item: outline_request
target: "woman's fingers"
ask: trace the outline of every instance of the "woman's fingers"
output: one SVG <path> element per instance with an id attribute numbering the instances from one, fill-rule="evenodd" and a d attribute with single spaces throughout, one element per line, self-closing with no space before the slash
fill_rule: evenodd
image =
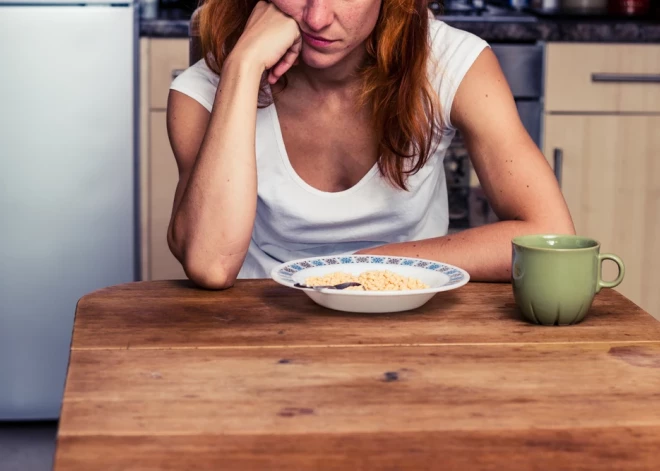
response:
<path id="1" fill-rule="evenodd" d="M 288 70 L 299 62 L 299 56 L 301 48 L 301 44 L 298 40 L 286 53 L 280 60 L 269 72 L 268 77 L 268 81 L 271 85 L 276 83 Z"/>

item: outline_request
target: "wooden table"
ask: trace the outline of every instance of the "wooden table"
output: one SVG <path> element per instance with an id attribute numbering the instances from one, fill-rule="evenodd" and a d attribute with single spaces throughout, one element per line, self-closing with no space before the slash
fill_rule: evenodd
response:
<path id="1" fill-rule="evenodd" d="M 506 470 L 539 469 L 657 470 L 660 466 L 660 323 L 615 291 L 602 290 L 584 322 L 572 327 L 543 327 L 525 323 L 516 310 L 509 285 L 471 283 L 455 291 L 437 294 L 425 307 L 404 314 L 370 315 L 337 312 L 318 307 L 302 293 L 265 280 L 241 281 L 225 292 L 198 291 L 186 282 L 143 282 L 108 288 L 86 296 L 78 304 L 56 454 L 55 470 L 221 470 L 383 469 Z"/>

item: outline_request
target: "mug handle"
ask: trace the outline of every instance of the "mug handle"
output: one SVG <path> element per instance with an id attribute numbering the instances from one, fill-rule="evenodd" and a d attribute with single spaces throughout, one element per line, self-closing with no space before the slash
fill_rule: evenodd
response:
<path id="1" fill-rule="evenodd" d="M 613 254 L 603 253 L 605 254 L 599 254 L 599 267 L 598 282 L 596 291 L 597 293 L 603 288 L 613 288 L 619 285 L 623 280 L 625 272 L 625 266 L 621 258 Z M 619 271 L 618 275 L 616 279 L 612 281 L 606 281 L 602 280 L 602 262 L 605 260 L 609 260 L 613 261 L 617 264 Z"/>

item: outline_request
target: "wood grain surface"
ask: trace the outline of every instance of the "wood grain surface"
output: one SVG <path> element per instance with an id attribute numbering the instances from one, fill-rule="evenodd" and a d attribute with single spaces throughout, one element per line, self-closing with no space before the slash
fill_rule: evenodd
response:
<path id="1" fill-rule="evenodd" d="M 178 282 L 136 283 L 94 292 L 79 302 L 56 453 L 56 470 L 259 469 L 390 469 L 544 469 L 657 469 L 660 447 L 660 324 L 615 291 L 603 290 L 584 323 L 570 327 L 545 327 L 526 324 L 515 311 L 509 285 L 471 283 L 450 295 L 436 296 L 429 305 L 409 313 L 376 316 L 333 312 L 317 306 L 301 294 L 263 280 L 241 282 L 226 292 L 200 291 Z"/>
<path id="2" fill-rule="evenodd" d="M 189 282 L 168 281 L 135 283 L 99 291 L 82 299 L 78 305 L 72 349 L 108 348 L 217 347 L 396 344 L 567 342 L 582 341 L 660 340 L 660 323 L 615 291 L 606 289 L 597 295 L 585 320 L 578 325 L 566 327 L 541 327 L 525 322 L 515 305 L 510 284 L 471 283 L 457 290 L 439 293 L 421 308 L 408 312 L 378 315 L 345 313 L 319 307 L 302 292 L 262 280 L 240 280 L 235 287 L 225 291 L 207 291 L 195 289 Z"/>
<path id="3" fill-rule="evenodd" d="M 547 430 L 537 428 L 532 432 L 525 430 L 413 432 L 403 433 L 381 432 L 365 434 L 360 433 L 287 435 L 212 435 L 200 434 L 193 437 L 183 435 L 155 436 L 67 436 L 60 438 L 56 471 L 100 469 L 93 466 L 102 461 L 102 469 L 109 471 L 129 470 L 150 471 L 209 470 L 330 470 L 335 471 L 386 470 L 390 471 L 413 470 L 473 471 L 532 470 L 536 471 L 563 470 L 640 471 L 657 469 L 659 427 L 646 427 L 640 430 L 626 427 Z"/>

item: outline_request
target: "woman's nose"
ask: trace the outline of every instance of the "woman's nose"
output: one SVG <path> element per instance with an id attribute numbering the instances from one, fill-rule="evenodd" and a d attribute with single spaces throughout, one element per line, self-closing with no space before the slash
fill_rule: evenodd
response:
<path id="1" fill-rule="evenodd" d="M 303 19 L 313 32 L 319 32 L 332 23 L 334 14 L 331 8 L 331 2 L 328 0 L 308 0 L 303 15 Z"/>

